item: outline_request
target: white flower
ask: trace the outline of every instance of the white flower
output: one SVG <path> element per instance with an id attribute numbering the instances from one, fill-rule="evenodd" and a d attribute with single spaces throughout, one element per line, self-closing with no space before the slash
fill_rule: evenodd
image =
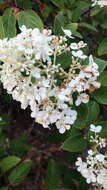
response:
<path id="1" fill-rule="evenodd" d="M 31 115 L 35 120 L 37 122 L 43 125 L 43 127 L 48 128 L 54 123 L 61 134 L 63 133 L 71 127 L 74 123 L 77 118 L 77 112 L 71 109 L 73 103 L 73 94 L 80 94 L 77 98 L 76 104 L 78 105 L 82 102 L 87 103 L 90 97 L 85 92 L 90 90 L 91 87 L 96 88 L 100 88 L 100 83 L 97 82 L 97 76 L 99 75 L 98 68 L 97 64 L 93 61 L 92 55 L 89 60 L 89 65 L 80 67 L 81 59 L 85 59 L 86 57 L 81 50 L 74 52 L 74 57 L 72 56 L 73 62 L 72 60 L 73 72 L 71 67 L 68 68 L 68 72 L 64 71 L 61 65 L 53 63 L 53 60 L 56 49 L 57 49 L 57 56 L 64 52 L 69 51 L 73 51 L 70 49 L 79 49 L 85 47 L 85 43 L 81 41 L 77 43 L 71 43 L 71 47 L 67 44 L 67 40 L 66 36 L 72 38 L 72 33 L 68 30 L 62 30 L 65 32 L 65 36 L 58 36 L 52 35 L 52 31 L 46 29 L 41 32 L 38 28 L 32 29 L 28 29 L 23 25 L 21 28 L 21 33 L 15 37 L 8 40 L 9 39 L 0 40 L 0 59 L 3 63 L 1 66 L 0 75 L 0 79 L 3 84 L 4 89 L 6 89 L 8 94 L 11 94 L 14 100 L 21 102 L 21 108 L 26 109 L 29 105 L 31 110 Z M 60 85 L 56 84 L 61 76 L 64 77 Z M 74 74 L 76 72 L 76 68 L 80 70 L 78 74 Z M 84 169 L 84 173 L 88 172 Z M 33 81 L 33 77 L 36 79 Z"/>
<path id="2" fill-rule="evenodd" d="M 92 0 L 93 4 L 92 2 L 92 6 L 99 5 L 100 7 L 101 8 L 105 6 L 107 6 L 107 0 Z"/>
<path id="3" fill-rule="evenodd" d="M 76 43 L 71 43 L 70 48 L 74 50 L 80 49 L 79 48 L 77 43 Z"/>
<path id="4" fill-rule="evenodd" d="M 80 102 L 87 103 L 88 103 L 89 99 L 89 95 L 85 94 L 87 93 L 84 93 L 80 94 L 77 98 L 76 103 L 75 101 L 76 106 L 78 106 L 82 103 Z"/>
<path id="5" fill-rule="evenodd" d="M 102 7 L 107 6 L 107 0 L 99 0 L 98 3 L 99 6 Z"/>
<path id="6" fill-rule="evenodd" d="M 102 129 L 102 126 L 98 125 L 100 126 L 96 126 L 92 124 L 90 126 L 90 131 L 97 133 L 100 133 Z"/>
<path id="7" fill-rule="evenodd" d="M 28 54 L 32 54 L 33 53 L 33 49 L 27 48 L 29 49 L 25 49 L 25 53 Z"/>
<path id="8" fill-rule="evenodd" d="M 91 155 L 95 154 L 94 153 L 91 149 L 89 151 L 88 149 L 88 154 Z"/>
<path id="9" fill-rule="evenodd" d="M 35 78 L 39 79 L 41 77 L 40 73 L 40 69 L 39 68 L 35 68 L 32 72 L 32 74 Z"/>
<path id="10" fill-rule="evenodd" d="M 65 101 L 67 102 L 71 99 L 70 92 L 71 94 L 71 89 L 69 88 L 64 88 L 66 89 L 62 88 L 60 92 L 58 94 L 58 99 L 63 102 Z"/>
<path id="11" fill-rule="evenodd" d="M 75 38 L 73 37 L 72 36 L 72 32 L 70 30 L 66 29 L 63 29 L 62 27 L 62 29 L 66 36 L 68 36 L 70 38 Z"/>
<path id="12" fill-rule="evenodd" d="M 97 153 L 96 158 L 99 162 L 104 162 L 104 160 L 105 156 L 102 154 L 98 154 Z"/>
<path id="13" fill-rule="evenodd" d="M 79 49 L 80 48 L 84 48 L 87 44 L 82 41 L 81 40 L 78 44 Z"/>
<path id="14" fill-rule="evenodd" d="M 97 177 L 97 181 L 98 183 L 103 185 L 104 190 L 106 190 L 107 188 L 107 169 L 106 168 L 102 168 L 99 173 Z"/>
<path id="15" fill-rule="evenodd" d="M 22 32 L 27 30 L 26 26 L 24 25 L 23 24 L 20 28 L 20 29 Z"/>
<path id="16" fill-rule="evenodd" d="M 84 55 L 82 50 L 78 50 L 77 52 L 73 51 L 72 50 L 72 54 L 75 58 L 76 57 L 83 59 L 86 59 L 87 57 L 88 56 Z"/>

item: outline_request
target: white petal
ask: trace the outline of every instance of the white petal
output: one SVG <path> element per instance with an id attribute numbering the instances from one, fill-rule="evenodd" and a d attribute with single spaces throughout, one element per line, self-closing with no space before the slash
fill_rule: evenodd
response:
<path id="1" fill-rule="evenodd" d="M 97 126 L 95 130 L 97 133 L 101 132 L 102 128 L 102 126 Z"/>
<path id="2" fill-rule="evenodd" d="M 59 133 L 63 134 L 65 132 L 65 128 L 63 127 L 62 126 L 59 130 Z"/>

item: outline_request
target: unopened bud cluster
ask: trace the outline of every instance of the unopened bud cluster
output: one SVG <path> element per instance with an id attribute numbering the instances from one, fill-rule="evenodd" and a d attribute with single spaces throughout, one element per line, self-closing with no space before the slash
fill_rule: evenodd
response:
<path id="1" fill-rule="evenodd" d="M 3 86 L 7 91 L 7 93 L 12 95 L 13 99 L 21 103 L 21 108 L 25 109 L 30 105 L 31 113 L 31 117 L 35 118 L 35 121 L 43 125 L 44 128 L 49 128 L 51 124 L 55 124 L 60 133 L 64 133 L 65 131 L 70 129 L 70 126 L 74 123 L 77 118 L 77 113 L 75 109 L 72 109 L 72 105 L 74 104 L 78 106 L 82 103 L 86 103 L 89 101 L 89 97 L 88 92 L 91 92 L 100 87 L 100 83 L 96 81 L 99 74 L 98 69 L 98 65 L 94 61 L 92 55 L 90 55 L 88 65 L 82 65 L 82 63 L 87 57 L 80 48 L 85 48 L 86 44 L 82 41 L 78 43 L 69 43 L 73 38 L 71 34 L 71 31 L 62 29 L 64 33 L 64 36 L 56 36 L 51 34 L 51 30 L 46 30 L 46 29 L 41 32 L 37 28 L 33 29 L 27 29 L 24 25 L 21 28 L 21 33 L 15 37 L 8 40 L 9 39 L 0 40 L 0 59 L 1 63 L 0 68 L 0 79 L 3 84 Z M 57 58 L 62 54 L 66 54 L 66 52 L 70 52 L 71 54 L 72 61 L 71 65 L 64 69 L 60 62 Z M 76 101 L 73 100 L 73 96 L 74 92 L 76 96 Z"/>

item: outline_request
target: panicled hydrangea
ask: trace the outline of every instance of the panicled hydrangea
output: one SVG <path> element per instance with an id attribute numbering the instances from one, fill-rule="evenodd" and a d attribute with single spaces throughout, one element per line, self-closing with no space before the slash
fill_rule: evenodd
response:
<path id="1" fill-rule="evenodd" d="M 102 9 L 102 7 L 107 6 L 107 0 L 92 0 L 92 6 L 99 5 Z"/>
<path id="2" fill-rule="evenodd" d="M 102 126 L 96 126 L 92 124 L 90 126 L 90 131 L 94 133 L 94 137 L 92 138 L 91 138 L 90 142 L 94 143 L 93 151 L 92 149 L 88 150 L 88 156 L 86 157 L 86 161 L 84 161 L 80 158 L 82 157 L 78 157 L 76 162 L 77 170 L 81 173 L 84 178 L 86 178 L 86 182 L 89 184 L 90 182 L 95 188 L 96 189 L 100 189 L 107 190 L 107 159 L 106 152 L 104 155 L 98 151 L 98 146 L 100 146 L 100 149 L 105 147 L 107 146 L 107 142 L 106 139 L 102 139 L 98 134 L 95 133 L 100 133 L 102 129 Z"/>
<path id="3" fill-rule="evenodd" d="M 81 66 L 82 61 L 87 57 L 81 49 L 87 45 L 82 41 L 78 43 L 72 43 L 67 46 L 67 41 L 68 39 L 72 41 L 72 33 L 68 30 L 62 30 L 66 35 L 58 37 L 52 34 L 51 30 L 44 29 L 41 33 L 38 28 L 32 29 L 27 29 L 26 26 L 21 26 L 21 33 L 14 37 L 9 40 L 5 38 L 4 40 L 0 40 L 0 59 L 1 63 L 0 68 L 0 79 L 3 84 L 3 86 L 7 91 L 7 93 L 12 95 L 13 99 L 21 103 L 21 108 L 25 109 L 30 105 L 31 113 L 31 117 L 35 118 L 35 121 L 43 125 L 44 128 L 49 128 L 51 124 L 55 124 L 60 133 L 64 133 L 65 131 L 70 129 L 70 127 L 75 121 L 77 117 L 77 113 L 76 110 L 72 109 L 72 105 L 74 104 L 78 106 L 82 103 L 86 103 L 89 101 L 89 97 L 88 92 L 91 92 L 100 87 L 100 83 L 96 81 L 98 76 L 99 76 L 98 67 L 94 61 L 92 55 L 90 55 L 89 60 L 89 64 Z M 64 69 L 57 61 L 57 57 L 63 53 L 68 52 L 66 51 L 70 51 L 72 55 L 72 62 L 68 69 Z M 74 92 L 77 96 L 75 103 L 73 97 Z"/>

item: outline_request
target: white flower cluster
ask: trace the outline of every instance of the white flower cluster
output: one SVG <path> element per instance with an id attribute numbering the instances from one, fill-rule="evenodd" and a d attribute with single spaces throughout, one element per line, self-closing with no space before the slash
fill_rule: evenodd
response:
<path id="1" fill-rule="evenodd" d="M 98 5 L 99 6 L 102 8 L 102 7 L 107 6 L 107 0 L 92 0 L 92 6 Z"/>
<path id="2" fill-rule="evenodd" d="M 93 146 L 93 151 L 92 149 L 88 150 L 88 156 L 86 157 L 86 161 L 81 161 L 83 160 L 79 157 L 77 158 L 76 167 L 77 165 L 77 170 L 81 173 L 84 178 L 86 178 L 87 183 L 92 183 L 92 184 L 95 188 L 96 189 L 102 189 L 107 190 L 107 156 L 100 153 L 99 153 L 97 148 L 100 144 L 95 141 L 93 141 L 94 145 L 96 144 L 95 149 Z M 90 127 L 90 131 L 94 132 L 95 137 L 97 132 L 98 133 L 101 131 L 102 127 L 100 126 L 94 126 L 93 123 Z M 102 139 L 99 137 L 100 140 L 103 140 L 103 147 L 107 147 L 106 146 L 106 139 Z M 102 149 L 102 146 L 100 146 L 101 147 Z M 94 138 L 96 139 L 96 137 Z"/>
<path id="3" fill-rule="evenodd" d="M 81 103 L 81 102 L 86 103 L 89 101 L 89 95 L 84 91 L 94 91 L 95 89 L 100 87 L 100 83 L 96 81 L 99 74 L 98 69 L 98 65 L 94 61 L 92 55 L 89 58 L 89 64 L 87 65 L 81 66 L 81 63 L 87 56 L 83 54 L 82 48 L 87 45 L 82 41 L 78 43 L 72 43 L 68 46 L 66 41 L 73 38 L 69 30 L 63 30 L 65 35 L 59 37 L 51 34 L 51 30 L 46 30 L 46 29 L 41 32 L 37 29 L 27 29 L 24 25 L 21 28 L 21 33 L 15 37 L 8 40 L 9 39 L 0 40 L 0 59 L 1 63 L 0 68 L 0 79 L 3 84 L 3 88 L 7 89 L 7 93 L 12 95 L 13 99 L 21 103 L 21 108 L 25 109 L 30 105 L 31 113 L 31 117 L 35 118 L 35 121 L 43 125 L 44 128 L 49 128 L 51 124 L 55 123 L 60 133 L 64 133 L 65 131 L 70 129 L 70 125 L 74 124 L 77 117 L 77 112 L 71 108 L 73 103 L 73 98 L 72 96 L 75 92 L 77 95 L 77 99 L 75 103 L 78 107 Z M 57 61 L 57 57 L 61 54 L 66 52 L 69 51 L 72 53 L 72 62 L 69 68 L 66 71 Z"/>

